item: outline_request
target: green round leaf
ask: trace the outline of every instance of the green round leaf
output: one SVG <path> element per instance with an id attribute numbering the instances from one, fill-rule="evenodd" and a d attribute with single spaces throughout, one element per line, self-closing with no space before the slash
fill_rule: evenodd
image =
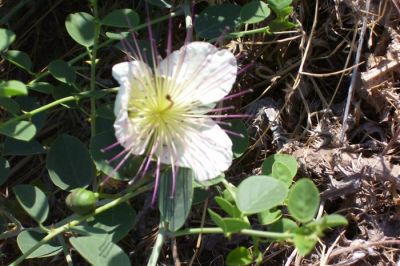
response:
<path id="1" fill-rule="evenodd" d="M 0 97 L 0 106 L 5 110 L 14 115 L 16 115 L 21 111 L 19 105 L 14 99 L 5 97 Z"/>
<path id="2" fill-rule="evenodd" d="M 286 184 L 289 188 L 292 183 L 293 178 L 292 174 L 289 169 L 286 165 L 278 161 L 274 163 L 272 167 L 272 174 L 271 176 L 276 178 L 276 179 L 280 180 Z"/>
<path id="3" fill-rule="evenodd" d="M 70 190 L 81 187 L 85 187 L 89 185 L 95 176 L 94 166 L 89 153 L 83 143 L 76 138 L 68 135 L 61 135 L 50 148 L 47 157 L 47 167 L 51 180 L 55 185 L 64 190 Z"/>
<path id="4" fill-rule="evenodd" d="M 26 184 L 22 184 L 20 185 L 16 185 L 13 189 L 15 195 L 18 201 L 23 208 L 32 218 L 41 223 L 45 221 L 48 215 L 49 211 L 49 207 L 46 195 L 38 188 L 34 186 Z"/>
<path id="5" fill-rule="evenodd" d="M 41 154 L 45 152 L 44 148 L 43 147 L 38 141 L 34 140 L 28 141 L 28 142 L 17 140 L 10 138 L 6 138 L 4 142 L 3 156 L 4 155 L 17 155 L 24 156 L 28 155 Z"/>
<path id="6" fill-rule="evenodd" d="M 49 71 L 52 75 L 55 78 L 60 81 L 64 83 L 74 83 L 76 78 L 76 75 L 74 70 L 67 62 L 58 59 L 51 62 L 48 67 Z"/>
<path id="7" fill-rule="evenodd" d="M 270 10 L 267 4 L 262 1 L 258 0 L 253 0 L 242 7 L 240 15 L 242 22 L 247 24 L 251 24 L 260 22 L 267 18 L 270 14 Z"/>
<path id="8" fill-rule="evenodd" d="M 42 106 L 38 101 L 36 98 L 27 96 L 20 96 L 15 98 L 16 101 L 19 105 L 23 111 L 31 111 L 36 109 Z M 44 125 L 46 121 L 47 115 L 47 111 L 43 111 L 33 116 L 30 120 L 35 126 L 37 131 L 39 131 Z"/>
<path id="9" fill-rule="evenodd" d="M 195 29 L 198 36 L 203 38 L 210 39 L 216 38 L 224 34 L 234 31 L 236 27 L 240 24 L 240 12 L 241 8 L 239 6 L 231 4 L 223 4 L 221 5 L 216 5 L 210 6 L 203 10 L 198 17 L 195 22 Z"/>
<path id="10" fill-rule="evenodd" d="M 241 219 L 237 218 L 222 218 L 223 221 L 225 225 L 224 234 L 236 233 L 243 229 L 250 229 L 250 225 L 246 222 Z"/>
<path id="11" fill-rule="evenodd" d="M 293 241 L 298 251 L 298 252 L 301 256 L 305 256 L 312 251 L 316 244 L 318 240 L 318 238 L 317 237 L 313 235 L 309 235 L 295 234 Z"/>
<path id="12" fill-rule="evenodd" d="M 226 225 L 222 217 L 218 214 L 210 209 L 208 209 L 208 213 L 209 213 L 211 219 L 214 223 L 216 225 L 222 229 L 223 229 L 224 233 L 226 230 Z"/>
<path id="13" fill-rule="evenodd" d="M 16 36 L 14 32 L 8 29 L 0 28 L 0 52 L 3 51 L 9 47 L 15 40 Z"/>
<path id="14" fill-rule="evenodd" d="M 1 125 L 0 126 L 0 134 L 2 134 L 18 140 L 29 141 L 33 138 L 37 131 L 37 130 L 34 124 L 28 121 L 16 121 L 14 122 L 7 122 Z"/>
<path id="15" fill-rule="evenodd" d="M 249 265 L 253 262 L 253 258 L 249 250 L 245 247 L 238 247 L 228 253 L 226 260 L 226 265 L 229 266 L 242 266 Z"/>
<path id="16" fill-rule="evenodd" d="M 5 57 L 4 58 L 11 62 L 19 67 L 24 69 L 30 71 L 32 67 L 32 63 L 30 58 L 29 55 L 21 51 L 15 50 L 9 50 L 1 56 Z"/>
<path id="17" fill-rule="evenodd" d="M 164 171 L 161 177 L 159 188 L 159 194 L 158 204 L 160 212 L 161 220 L 168 223 L 170 231 L 176 231 L 183 226 L 190 212 L 193 195 L 193 184 L 194 174 L 192 170 L 187 168 L 179 168 L 175 178 L 176 180 L 175 193 L 171 199 L 172 187 L 172 174 L 171 170 Z"/>
<path id="18" fill-rule="evenodd" d="M 5 158 L 1 157 L 0 158 L 0 185 L 4 184 L 8 177 L 10 173 L 10 167 L 9 163 Z"/>
<path id="19" fill-rule="evenodd" d="M 304 223 L 309 221 L 313 219 L 316 214 L 318 210 L 320 201 L 320 197 L 318 189 L 313 182 L 309 179 L 299 179 L 292 187 L 289 193 L 288 198 L 288 210 L 290 214 L 294 218 L 298 221 Z"/>
<path id="20" fill-rule="evenodd" d="M 69 15 L 66 20 L 65 24 L 67 31 L 72 38 L 78 43 L 83 46 L 88 47 L 94 44 L 95 32 L 95 26 L 94 17 L 87 13 L 83 12 L 74 13 Z"/>
<path id="21" fill-rule="evenodd" d="M 18 246 L 23 253 L 25 253 L 29 250 L 47 235 L 29 230 L 27 230 L 20 233 L 17 238 L 17 242 Z M 33 258 L 50 257 L 56 255 L 62 251 L 62 247 L 54 238 L 42 245 L 26 258 Z"/>
<path id="22" fill-rule="evenodd" d="M 113 130 L 108 130 L 97 134 L 91 139 L 90 146 L 90 152 L 95 164 L 97 169 L 105 174 L 110 176 L 115 179 L 120 180 L 129 180 L 133 178 L 137 172 L 143 160 L 140 156 L 128 158 L 118 171 L 114 171 L 114 167 L 116 167 L 121 160 L 115 160 L 111 162 L 106 161 L 111 159 L 121 152 L 124 149 L 120 146 L 119 146 L 103 151 L 101 150 L 117 142 Z"/>
<path id="23" fill-rule="evenodd" d="M 298 225 L 292 220 L 287 218 L 283 218 L 270 225 L 270 227 L 271 231 L 283 233 L 285 232 L 289 232 L 293 231 L 298 228 Z"/>
<path id="24" fill-rule="evenodd" d="M 288 154 L 273 154 L 266 158 L 262 165 L 262 174 L 265 175 L 273 175 L 273 165 L 275 162 L 279 162 L 285 165 L 289 170 L 291 174 L 292 178 L 296 175 L 298 166 L 296 159 L 292 156 Z"/>
<path id="25" fill-rule="evenodd" d="M 268 2 L 270 6 L 273 10 L 278 16 L 278 17 L 282 17 L 284 13 L 285 15 L 287 11 L 287 8 L 291 8 L 290 5 L 292 2 L 292 0 L 268 0 Z"/>
<path id="26" fill-rule="evenodd" d="M 101 22 L 104 25 L 111 26 L 115 27 L 130 28 L 137 26 L 139 23 L 139 17 L 137 13 L 134 10 L 130 9 L 119 9 L 113 11 L 103 18 Z"/>
<path id="27" fill-rule="evenodd" d="M 135 210 L 127 203 L 123 203 L 98 215 L 95 216 L 94 220 L 90 223 L 94 228 L 99 229 L 105 232 L 110 238 L 112 242 L 116 243 L 125 237 L 133 228 L 135 224 L 136 214 Z"/>
<path id="28" fill-rule="evenodd" d="M 28 86 L 28 89 L 31 90 L 46 94 L 51 94 L 53 90 L 53 85 L 50 84 L 46 82 L 36 82 Z"/>
<path id="29" fill-rule="evenodd" d="M 249 138 L 246 125 L 240 120 L 238 119 L 234 119 L 225 121 L 231 123 L 231 126 L 223 126 L 224 129 L 227 130 L 234 132 L 238 134 L 241 134 L 241 136 L 237 136 L 232 134 L 228 134 L 233 144 L 232 149 L 234 157 L 237 158 L 241 156 L 245 152 L 249 145 Z"/>
<path id="30" fill-rule="evenodd" d="M 257 214 L 260 224 L 265 225 L 271 224 L 275 222 L 282 217 L 282 214 L 281 210 L 277 209 L 271 209 L 273 210 L 268 210 Z"/>
<path id="31" fill-rule="evenodd" d="M 28 92 L 25 84 L 17 80 L 10 80 L 8 81 L 0 81 L 0 97 L 10 97 L 23 95 L 27 95 Z"/>
<path id="32" fill-rule="evenodd" d="M 241 212 L 247 214 L 253 214 L 265 211 L 277 206 L 283 202 L 286 198 L 288 191 L 288 189 L 284 183 L 272 177 L 268 176 L 251 176 L 246 179 L 238 186 L 237 201 L 237 205 Z"/>
<path id="33" fill-rule="evenodd" d="M 124 266 L 131 265 L 130 259 L 126 253 L 118 246 L 105 238 L 100 238 L 97 236 L 85 236 L 83 237 L 71 237 L 69 240 L 72 245 L 86 261 L 93 265 L 100 266 Z"/>

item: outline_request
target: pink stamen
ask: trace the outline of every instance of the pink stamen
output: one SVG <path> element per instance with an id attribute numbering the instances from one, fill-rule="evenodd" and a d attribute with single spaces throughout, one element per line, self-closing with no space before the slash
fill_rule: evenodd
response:
<path id="1" fill-rule="evenodd" d="M 227 96 L 222 99 L 223 101 L 229 99 L 235 98 L 246 94 L 254 91 L 251 89 L 246 89 L 248 90 L 241 91 L 237 93 L 232 94 Z"/>
<path id="2" fill-rule="evenodd" d="M 254 62 L 252 62 L 248 64 L 242 68 L 237 72 L 237 75 L 239 75 L 246 71 L 253 66 L 254 66 Z"/>
<path id="3" fill-rule="evenodd" d="M 210 110 L 209 112 L 218 112 L 222 111 L 231 110 L 235 108 L 234 106 L 226 106 L 228 107 L 215 108 Z"/>
<path id="4" fill-rule="evenodd" d="M 160 158 L 157 158 L 157 164 L 155 174 L 155 183 L 154 185 L 152 198 L 151 202 L 151 206 L 154 207 L 154 205 L 156 198 L 158 190 L 159 184 L 160 174 L 161 162 Z"/>
<path id="5" fill-rule="evenodd" d="M 113 147 L 119 146 L 120 143 L 118 141 L 114 143 L 104 148 L 103 148 L 99 150 L 103 153 L 109 150 L 115 148 Z"/>
<path id="6" fill-rule="evenodd" d="M 223 129 L 226 133 L 231 135 L 239 137 L 244 138 L 244 135 L 243 134 L 232 131 L 225 129 Z"/>
<path id="7" fill-rule="evenodd" d="M 106 161 L 107 164 L 109 164 L 117 159 L 126 153 L 129 152 L 129 149 L 125 149 L 123 150 L 113 157 L 111 159 L 107 160 Z"/>

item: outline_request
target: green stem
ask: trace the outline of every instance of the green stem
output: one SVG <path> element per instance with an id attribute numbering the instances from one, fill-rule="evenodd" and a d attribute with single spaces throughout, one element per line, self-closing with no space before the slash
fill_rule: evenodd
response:
<path id="1" fill-rule="evenodd" d="M 108 210 L 122 203 L 127 201 L 133 197 L 138 195 L 148 190 L 152 187 L 152 183 L 142 187 L 136 190 L 137 191 L 130 192 L 104 205 L 97 208 L 91 213 L 80 217 L 75 220 L 70 221 L 70 222 L 59 227 L 51 230 L 47 235 L 14 261 L 8 266 L 14 266 L 18 265 L 23 261 L 36 250 L 41 246 L 60 234 L 66 231 L 70 228 L 77 225 L 86 220 L 92 217 Z"/>
<path id="2" fill-rule="evenodd" d="M 171 17 L 174 17 L 182 14 L 182 10 L 178 10 L 175 12 L 170 12 L 169 14 L 153 20 L 147 23 L 142 24 L 133 28 L 129 31 L 134 32 L 140 30 L 147 27 L 149 23 L 151 25 L 159 23 L 168 19 Z M 33 80 L 28 83 L 28 85 L 31 85 L 41 79 L 49 75 L 49 71 L 47 69 L 46 71 L 39 73 Z M 88 52 L 87 51 L 80 54 L 74 58 L 67 62 L 71 65 L 72 65 L 87 56 Z M 97 49 L 99 49 L 104 47 L 118 40 L 113 39 L 109 39 L 98 45 Z"/>
<path id="3" fill-rule="evenodd" d="M 98 10 L 97 0 L 91 0 L 93 11 L 94 18 L 95 22 L 95 28 L 94 43 L 90 53 L 89 54 L 91 61 L 90 84 L 90 91 L 93 92 L 95 91 L 96 79 L 96 64 L 98 44 L 100 32 L 100 28 L 101 26 L 99 21 Z M 91 129 L 91 136 L 93 137 L 96 133 L 96 102 L 95 98 L 91 98 L 90 101 L 91 111 L 90 115 Z"/>
<path id="4" fill-rule="evenodd" d="M 71 255 L 69 252 L 68 246 L 65 241 L 63 236 L 59 235 L 57 236 L 58 240 L 62 246 L 64 255 L 68 266 L 74 266 L 73 263 Z"/>
<path id="5" fill-rule="evenodd" d="M 161 249 L 165 241 L 165 232 L 162 225 L 160 223 L 159 229 L 160 227 L 160 230 L 157 236 L 157 238 L 152 250 L 152 252 L 148 262 L 147 266 L 156 266 L 157 264 L 157 263 Z"/>
<path id="6" fill-rule="evenodd" d="M 40 113 L 50 109 L 61 104 L 73 101 L 76 101 L 84 98 L 93 97 L 93 93 L 89 91 L 86 91 L 73 96 L 71 96 L 65 97 L 42 106 L 38 108 L 28 112 L 26 112 L 22 115 L 13 118 L 5 122 L 0 124 L 0 128 L 6 125 L 11 124 L 24 119 L 28 119 Z M 116 92 L 117 90 L 116 88 L 113 88 L 109 89 L 101 90 L 100 92 L 107 94 L 112 92 Z"/>
<path id="7" fill-rule="evenodd" d="M 294 237 L 294 234 L 288 233 L 282 233 L 274 232 L 262 231 L 250 229 L 243 229 L 237 232 L 239 234 L 246 235 L 254 237 L 269 238 L 280 240 L 285 240 L 290 239 Z M 197 234 L 223 234 L 225 233 L 222 229 L 217 227 L 218 228 L 191 228 L 183 230 L 173 233 L 171 234 L 175 237 L 190 235 Z"/>

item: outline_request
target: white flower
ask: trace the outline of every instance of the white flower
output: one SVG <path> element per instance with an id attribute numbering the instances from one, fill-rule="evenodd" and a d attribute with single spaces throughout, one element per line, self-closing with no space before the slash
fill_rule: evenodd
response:
<path id="1" fill-rule="evenodd" d="M 221 116 L 206 114 L 214 110 L 216 103 L 229 93 L 236 78 L 237 72 L 237 65 L 236 60 L 232 53 L 227 50 L 220 50 L 207 42 L 192 42 L 173 52 L 152 69 L 148 64 L 138 60 L 116 64 L 112 69 L 113 77 L 119 82 L 120 86 L 117 96 L 114 109 L 116 120 L 114 124 L 116 138 L 129 154 L 141 155 L 145 153 L 152 160 L 168 165 L 192 168 L 198 181 L 213 179 L 231 166 L 232 158 L 232 143 L 229 137 L 212 118 Z"/>

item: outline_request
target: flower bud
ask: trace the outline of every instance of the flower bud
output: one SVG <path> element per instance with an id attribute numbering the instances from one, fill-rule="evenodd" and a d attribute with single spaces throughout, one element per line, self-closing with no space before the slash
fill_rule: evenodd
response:
<path id="1" fill-rule="evenodd" d="M 87 190 L 83 188 L 79 188 L 74 190 L 73 190 L 67 197 L 65 201 L 68 208 L 74 212 L 80 215 L 84 215 L 94 210 L 96 202 L 96 198 L 95 194 L 91 191 Z"/>

